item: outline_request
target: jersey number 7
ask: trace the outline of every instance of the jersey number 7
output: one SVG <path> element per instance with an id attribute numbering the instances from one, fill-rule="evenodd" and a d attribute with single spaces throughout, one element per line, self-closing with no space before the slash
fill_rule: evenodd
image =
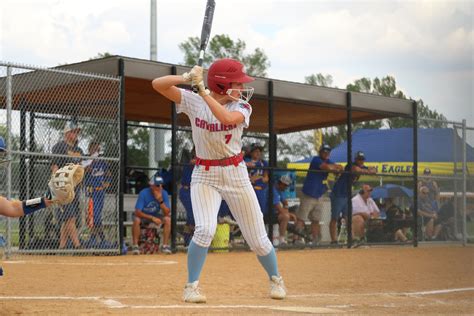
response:
<path id="1" fill-rule="evenodd" d="M 226 134 L 225 137 L 225 143 L 228 144 L 229 144 L 230 141 L 232 137 L 232 134 Z"/>

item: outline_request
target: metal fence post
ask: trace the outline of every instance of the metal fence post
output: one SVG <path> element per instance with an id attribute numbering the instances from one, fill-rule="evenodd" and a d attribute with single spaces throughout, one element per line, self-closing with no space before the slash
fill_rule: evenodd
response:
<path id="1" fill-rule="evenodd" d="M 269 167 L 270 165 L 269 173 L 268 194 L 267 203 L 268 207 L 269 223 L 268 235 L 271 242 L 273 242 L 273 221 L 275 214 L 274 215 L 273 198 L 274 176 L 274 169 L 276 166 L 276 136 L 274 130 L 274 85 L 273 81 L 268 81 L 268 115 L 269 120 L 268 122 L 269 144 Z"/>
<path id="2" fill-rule="evenodd" d="M 171 198 L 171 247 L 173 251 L 176 251 L 177 223 L 177 202 L 178 196 L 177 181 L 178 183 L 177 174 L 178 174 L 177 157 L 177 126 L 178 123 L 177 118 L 176 104 L 173 101 L 171 104 L 171 119 L 172 117 L 171 141 L 172 145 L 171 152 L 172 182 L 172 188 L 173 192 Z M 177 71 L 176 66 L 172 66 L 171 71 L 171 75 L 176 75 Z"/>
<path id="3" fill-rule="evenodd" d="M 352 210 L 353 212 L 352 205 L 352 97 L 351 92 L 347 92 L 346 96 L 347 116 L 347 136 L 346 134 L 347 140 L 347 161 L 348 169 L 350 173 L 350 180 L 347 185 L 347 193 L 348 191 L 347 202 L 348 206 L 347 213 L 347 244 L 348 248 L 351 248 L 353 239 L 352 236 Z"/>
<path id="4" fill-rule="evenodd" d="M 7 199 L 10 200 L 12 194 L 11 167 L 11 161 L 12 157 L 11 153 L 12 149 L 12 130 L 11 132 L 12 124 L 12 117 L 11 119 L 12 111 L 12 67 L 7 65 L 6 91 L 7 107 L 7 161 Z M 7 242 L 5 251 L 5 255 L 8 260 L 11 256 L 12 248 L 12 227 L 11 218 L 7 217 L 7 229 L 6 233 L 7 237 Z"/>
<path id="5" fill-rule="evenodd" d="M 413 114 L 413 180 L 414 184 L 413 193 L 413 209 L 414 225 L 413 230 L 414 228 L 413 243 L 414 247 L 418 247 L 418 121 L 417 102 L 413 100 L 413 110 L 412 108 Z"/>
<path id="6" fill-rule="evenodd" d="M 463 235 L 463 245 L 466 246 L 467 242 L 467 229 L 466 225 L 467 215 L 466 216 L 467 210 L 466 192 L 467 190 L 467 149 L 466 126 L 466 119 L 463 119 L 462 124 L 462 181 L 462 197 L 463 219 L 463 225 L 462 229 Z"/>
<path id="7" fill-rule="evenodd" d="M 454 178 L 453 193 L 454 201 L 453 199 L 454 215 L 454 233 L 456 237 L 458 234 L 458 205 L 457 201 L 458 189 L 457 178 L 458 172 L 457 143 L 457 127 L 454 123 L 453 128 L 453 148 L 454 146 L 453 155 L 453 174 Z"/>
<path id="8" fill-rule="evenodd" d="M 119 143 L 120 145 L 119 154 L 120 158 L 119 167 L 119 182 L 118 221 L 118 228 L 119 250 L 120 254 L 124 252 L 124 223 L 125 219 L 124 204 L 125 182 L 126 162 L 126 147 L 127 149 L 126 138 L 127 128 L 125 118 L 125 68 L 124 61 L 121 57 L 118 62 L 118 74 L 120 78 L 120 83 L 119 116 L 118 118 L 119 122 L 119 131 L 120 139 Z"/>

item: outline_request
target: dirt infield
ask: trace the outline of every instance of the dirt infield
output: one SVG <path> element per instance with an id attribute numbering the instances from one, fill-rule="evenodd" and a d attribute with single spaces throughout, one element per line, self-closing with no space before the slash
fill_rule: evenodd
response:
<path id="1" fill-rule="evenodd" d="M 174 314 L 316 314 L 320 313 L 423 314 L 439 313 L 444 314 L 474 314 L 474 247 L 438 246 L 417 248 L 399 247 L 324 250 L 282 251 L 278 253 L 281 272 L 285 279 L 289 294 L 285 301 L 275 301 L 268 298 L 268 284 L 265 274 L 252 252 L 209 254 L 201 280 L 202 287 L 209 303 L 201 305 L 184 304 L 181 300 L 182 289 L 186 279 L 186 258 L 184 254 L 110 257 L 33 257 L 4 262 L 5 277 L 0 278 L 0 315 L 29 314 Z"/>

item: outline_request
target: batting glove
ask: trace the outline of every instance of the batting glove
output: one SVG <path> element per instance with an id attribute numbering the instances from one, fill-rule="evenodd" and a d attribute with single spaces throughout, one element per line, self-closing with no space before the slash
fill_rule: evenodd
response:
<path id="1" fill-rule="evenodd" d="M 205 86 L 203 80 L 200 81 L 196 83 L 197 82 L 193 80 L 193 86 L 197 86 L 198 88 L 198 94 L 202 97 L 206 96 L 210 94 L 210 92 Z"/>
<path id="2" fill-rule="evenodd" d="M 187 82 L 198 82 L 203 80 L 203 68 L 197 65 L 193 67 L 190 72 L 187 72 L 182 75 L 184 81 Z"/>

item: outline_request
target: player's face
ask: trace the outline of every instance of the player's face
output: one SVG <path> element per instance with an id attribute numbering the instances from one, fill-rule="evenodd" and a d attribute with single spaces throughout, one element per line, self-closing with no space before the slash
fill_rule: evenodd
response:
<path id="1" fill-rule="evenodd" d="M 261 152 L 260 149 L 256 149 L 252 151 L 251 156 L 253 160 L 260 160 L 261 156 Z"/>
<path id="2" fill-rule="evenodd" d="M 231 87 L 232 91 L 230 94 L 231 97 L 238 99 L 240 98 L 240 94 L 239 90 L 244 89 L 244 84 L 240 83 L 231 83 Z"/>
<path id="3" fill-rule="evenodd" d="M 285 191 L 288 187 L 289 186 L 281 182 L 279 182 L 279 190 L 281 191 Z"/>
<path id="4" fill-rule="evenodd" d="M 161 192 L 162 186 L 160 185 L 151 185 L 151 190 L 154 196 L 157 197 L 161 196 Z"/>
<path id="5" fill-rule="evenodd" d="M 362 159 L 356 159 L 356 165 L 360 167 L 364 165 L 364 160 Z"/>
<path id="6" fill-rule="evenodd" d="M 364 192 L 363 197 L 365 198 L 369 198 L 373 189 L 369 186 L 368 185 L 364 185 L 363 188 Z"/>
<path id="7" fill-rule="evenodd" d="M 233 82 L 235 83 L 231 83 L 231 87 L 228 91 L 227 93 L 230 99 L 235 100 L 242 100 L 246 102 L 249 102 L 253 94 L 254 90 L 254 89 L 250 87 L 246 87 L 245 84 L 241 83 Z"/>
<path id="8" fill-rule="evenodd" d="M 79 132 L 81 131 L 77 130 L 71 130 L 66 133 L 66 138 L 68 142 L 76 142 L 78 138 Z"/>
<path id="9" fill-rule="evenodd" d="M 330 153 L 331 152 L 326 151 L 322 150 L 324 151 L 320 151 L 320 158 L 324 160 L 329 159 Z"/>

